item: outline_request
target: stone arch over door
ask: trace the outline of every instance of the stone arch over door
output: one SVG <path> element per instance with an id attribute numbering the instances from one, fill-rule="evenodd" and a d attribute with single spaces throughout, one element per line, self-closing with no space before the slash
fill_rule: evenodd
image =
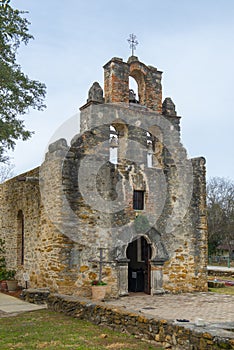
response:
<path id="1" fill-rule="evenodd" d="M 153 243 L 155 250 L 153 253 L 151 260 L 151 294 L 159 294 L 164 293 L 163 286 L 163 266 L 165 262 L 169 259 L 169 255 L 167 251 L 166 247 L 163 241 L 162 235 L 154 228 L 152 228 L 148 231 L 148 235 L 150 239 Z"/>
<path id="2" fill-rule="evenodd" d="M 169 258 L 169 256 L 165 245 L 163 241 L 162 235 L 154 228 L 151 228 L 147 233 L 148 236 L 151 242 L 154 244 L 155 250 L 153 251 L 152 260 L 159 260 L 164 262 L 168 260 Z"/>
<path id="3" fill-rule="evenodd" d="M 122 245 L 115 248 L 115 253 L 117 263 L 119 284 L 119 296 L 124 296 L 129 294 L 129 279 L 128 281 L 129 265 L 130 260 L 127 254 L 127 250 L 129 245 L 135 240 L 140 237 L 144 237 L 144 238 L 150 246 L 151 250 L 151 255 L 149 259 L 149 265 L 148 265 L 150 276 L 149 281 L 150 283 L 148 293 L 149 291 L 151 295 L 163 293 L 163 266 L 165 262 L 169 259 L 169 255 L 166 248 L 161 235 L 155 228 L 151 228 L 148 232 L 144 234 L 140 234 L 134 238 Z"/>

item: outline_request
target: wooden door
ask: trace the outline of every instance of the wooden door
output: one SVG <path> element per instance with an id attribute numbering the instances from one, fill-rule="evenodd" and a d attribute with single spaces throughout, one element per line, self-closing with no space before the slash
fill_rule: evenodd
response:
<path id="1" fill-rule="evenodd" d="M 149 244 L 147 243 L 146 239 L 142 237 L 142 253 L 145 264 L 144 273 L 144 293 L 149 294 L 150 294 L 151 286 L 151 275 L 150 264 L 151 252 L 151 248 Z"/>

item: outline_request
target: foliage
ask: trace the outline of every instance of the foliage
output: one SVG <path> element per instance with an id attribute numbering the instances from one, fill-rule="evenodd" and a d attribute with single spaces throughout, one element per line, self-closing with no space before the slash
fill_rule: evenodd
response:
<path id="1" fill-rule="evenodd" d="M 6 270 L 6 272 L 5 279 L 8 280 L 14 280 L 15 279 L 16 271 L 14 270 Z"/>
<path id="2" fill-rule="evenodd" d="M 14 279 L 16 272 L 17 271 L 12 270 L 8 270 L 4 268 L 2 269 L 0 269 L 0 281 L 5 281 L 14 280 Z"/>
<path id="3" fill-rule="evenodd" d="M 0 268 L 0 281 L 14 280 L 14 277 L 16 273 L 16 271 L 12 270 L 7 270 L 6 268 L 2 268 L 1 270 Z"/>
<path id="4" fill-rule="evenodd" d="M 104 286 L 108 284 L 102 281 L 96 280 L 95 280 L 91 282 L 91 285 L 94 286 Z"/>
<path id="5" fill-rule="evenodd" d="M 223 294 L 230 295 L 234 295 L 234 287 L 226 287 L 226 286 L 222 288 L 209 288 L 209 291 L 214 293 Z"/>
<path id="6" fill-rule="evenodd" d="M 1 269 L 0 272 L 0 281 L 5 281 L 6 280 L 5 276 L 6 278 L 6 270 L 5 269 Z"/>
<path id="7" fill-rule="evenodd" d="M 4 163 L 0 163 L 0 183 L 1 183 L 10 178 L 14 175 L 13 168 L 14 170 L 14 165 L 11 163 L 8 162 Z"/>
<path id="8" fill-rule="evenodd" d="M 5 241 L 2 239 L 0 239 L 0 281 L 5 280 L 13 280 L 16 274 L 16 271 L 14 270 L 9 270 L 6 268 L 5 251 Z"/>
<path id="9" fill-rule="evenodd" d="M 2 239 L 0 239 L 0 281 L 5 280 L 6 280 L 6 272 L 7 272 L 6 268 L 5 251 L 5 241 Z"/>
<path id="10" fill-rule="evenodd" d="M 12 349 L 19 349 L 23 350 L 36 349 L 44 349 L 51 350 L 62 349 L 99 350 L 104 349 L 133 350 L 143 350 L 158 349 L 155 346 L 129 335 L 110 330 L 109 328 L 95 325 L 89 322 L 75 318 L 69 317 L 61 313 L 54 312 L 49 310 L 42 310 L 20 314 L 14 317 L 8 317 L 0 318 L 0 346 L 1 350 Z"/>
<path id="11" fill-rule="evenodd" d="M 209 254 L 214 254 L 219 244 L 223 244 L 227 246 L 231 256 L 232 247 L 234 244 L 234 182 L 230 180 L 223 178 L 218 177 L 214 177 L 209 180 L 207 187 L 207 197 L 208 219 L 208 234 Z"/>
<path id="12" fill-rule="evenodd" d="M 0 271 L 6 268 L 5 252 L 5 241 L 2 239 L 0 239 Z"/>
<path id="13" fill-rule="evenodd" d="M 5 268 L 1 268 L 0 271 L 0 281 L 13 280 L 15 279 L 16 271 L 14 270 L 8 270 Z"/>
<path id="14" fill-rule="evenodd" d="M 13 9 L 9 4 L 10 0 L 0 0 L 0 61 L 0 161 L 6 161 L 7 157 L 3 155 L 6 149 L 14 149 L 16 139 L 27 140 L 33 133 L 25 129 L 24 121 L 18 117 L 27 113 L 30 106 L 35 109 L 42 110 L 45 106 L 43 102 L 45 95 L 45 85 L 35 80 L 31 80 L 22 72 L 21 67 L 16 61 L 17 51 L 21 43 L 27 45 L 30 39 L 34 38 L 29 33 L 28 27 L 30 22 L 23 16 L 26 12 Z"/>

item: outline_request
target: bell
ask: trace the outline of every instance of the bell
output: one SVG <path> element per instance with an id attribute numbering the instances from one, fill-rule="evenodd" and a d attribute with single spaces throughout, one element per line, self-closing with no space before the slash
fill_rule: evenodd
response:
<path id="1" fill-rule="evenodd" d="M 118 146 L 118 139 L 116 137 L 112 136 L 110 140 L 110 147 L 113 148 L 117 148 Z"/>
<path id="2" fill-rule="evenodd" d="M 136 103 L 136 94 L 135 94 L 133 89 L 130 89 L 129 92 L 129 102 L 132 103 Z"/>
<path id="3" fill-rule="evenodd" d="M 153 150 L 152 143 L 148 143 L 147 146 L 147 150 L 148 154 L 154 154 Z"/>

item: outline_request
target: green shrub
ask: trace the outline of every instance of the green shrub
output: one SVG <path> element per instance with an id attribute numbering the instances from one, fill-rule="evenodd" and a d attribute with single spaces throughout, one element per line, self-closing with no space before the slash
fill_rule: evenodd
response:
<path id="1" fill-rule="evenodd" d="M 1 270 L 1 269 L 5 269 L 6 268 L 5 253 L 5 241 L 1 239 L 0 240 L 0 272 Z"/>
<path id="2" fill-rule="evenodd" d="M 5 251 L 5 241 L 1 239 L 0 240 L 0 281 L 7 280 L 14 280 L 14 279 L 16 272 L 15 270 L 7 270 L 6 268 Z"/>

